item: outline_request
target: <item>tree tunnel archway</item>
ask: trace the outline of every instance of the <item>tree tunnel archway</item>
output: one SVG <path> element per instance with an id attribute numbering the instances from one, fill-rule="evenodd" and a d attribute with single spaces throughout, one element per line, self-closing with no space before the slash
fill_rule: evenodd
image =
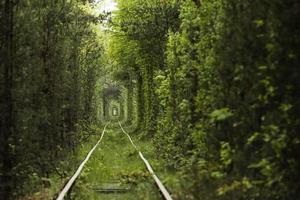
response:
<path id="1" fill-rule="evenodd" d="M 111 85 L 103 89 L 102 93 L 103 109 L 103 116 L 104 120 L 108 121 L 109 120 L 123 120 L 124 118 L 124 105 L 123 101 L 124 101 L 120 87 L 116 85 Z"/>

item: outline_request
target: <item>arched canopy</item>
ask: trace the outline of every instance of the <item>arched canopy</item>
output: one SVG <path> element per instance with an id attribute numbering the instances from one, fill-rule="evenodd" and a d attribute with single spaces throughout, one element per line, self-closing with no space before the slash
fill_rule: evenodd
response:
<path id="1" fill-rule="evenodd" d="M 103 106 L 103 115 L 105 119 L 110 119 L 108 118 L 114 117 L 113 112 L 113 107 L 117 108 L 118 112 L 117 115 L 119 118 L 120 119 L 122 118 L 124 114 L 122 90 L 121 91 L 120 86 L 116 85 L 110 85 L 108 86 L 102 90 Z"/>
<path id="2" fill-rule="evenodd" d="M 108 87 L 103 90 L 102 94 L 103 98 L 105 98 L 109 99 L 110 98 L 115 99 L 119 99 L 121 96 L 121 91 L 119 87 L 115 85 L 112 85 Z"/>

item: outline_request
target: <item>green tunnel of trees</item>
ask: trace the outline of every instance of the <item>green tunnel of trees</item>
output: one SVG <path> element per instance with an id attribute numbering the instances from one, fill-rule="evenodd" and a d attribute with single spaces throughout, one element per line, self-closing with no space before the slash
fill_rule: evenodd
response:
<path id="1" fill-rule="evenodd" d="M 112 120 L 116 120 L 121 121 L 124 119 L 124 101 L 122 97 L 122 91 L 116 86 L 111 86 L 104 89 L 103 88 L 102 95 L 102 99 L 103 97 L 102 104 L 102 110 L 103 108 L 102 114 L 103 122 L 108 122 Z M 114 114 L 113 112 L 114 108 L 116 113 Z"/>
<path id="2" fill-rule="evenodd" d="M 57 174 L 63 179 L 77 167 L 76 148 L 108 121 L 119 120 L 130 126 L 136 135 L 154 145 L 154 153 L 161 162 L 164 169 L 173 175 L 164 180 L 175 199 L 230 200 L 234 199 L 295 200 L 300 197 L 300 117 L 300 2 L 296 0 L 228 0 L 117 0 L 118 9 L 112 13 L 92 14 L 94 3 L 82 0 L 43 1 L 39 0 L 0 0 L 0 7 L 0 109 L 1 113 L 0 160 L 0 195 L 5 199 L 21 197 L 39 190 L 37 186 L 50 187 L 52 174 Z M 111 117 L 112 108 L 117 108 L 119 112 L 116 118 Z"/>

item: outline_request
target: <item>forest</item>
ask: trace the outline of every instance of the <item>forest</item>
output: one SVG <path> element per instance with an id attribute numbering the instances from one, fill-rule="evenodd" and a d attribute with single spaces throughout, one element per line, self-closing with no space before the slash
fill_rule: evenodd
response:
<path id="1" fill-rule="evenodd" d="M 295 0 L 0 0 L 0 200 L 38 200 L 55 199 L 66 184 L 88 152 L 108 128 L 107 132 L 69 193 L 66 199 L 119 199 L 126 200 L 145 199 L 149 200 L 164 199 L 138 157 L 138 152 L 144 152 L 156 173 L 174 200 L 300 200 L 300 0 Z M 99 184 L 112 179 L 119 181 L 127 187 L 122 193 L 106 194 L 107 190 L 100 192 Z M 140 151 L 133 150 L 126 138 L 122 136 L 121 131 L 132 136 Z"/>

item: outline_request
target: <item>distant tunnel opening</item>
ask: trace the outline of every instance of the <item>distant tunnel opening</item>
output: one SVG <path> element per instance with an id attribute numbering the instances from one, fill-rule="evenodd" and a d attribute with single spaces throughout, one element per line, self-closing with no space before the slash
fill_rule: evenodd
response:
<path id="1" fill-rule="evenodd" d="M 104 120 L 108 121 L 113 120 L 120 120 L 120 121 L 124 119 L 124 107 L 122 94 L 121 90 L 118 86 L 114 85 L 111 85 L 103 90 L 102 96 L 103 100 L 103 116 Z"/>

